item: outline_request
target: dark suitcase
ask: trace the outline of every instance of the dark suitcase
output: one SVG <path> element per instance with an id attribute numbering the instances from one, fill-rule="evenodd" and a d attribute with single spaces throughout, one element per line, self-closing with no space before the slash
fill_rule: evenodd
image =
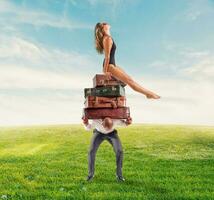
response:
<path id="1" fill-rule="evenodd" d="M 122 107 L 120 108 L 84 108 L 83 111 L 83 116 L 87 117 L 89 119 L 99 119 L 107 117 L 109 117 L 113 119 L 128 119 L 126 118 L 130 117 L 130 111 L 129 107 Z"/>
<path id="2" fill-rule="evenodd" d="M 91 96 L 87 96 L 84 103 L 85 104 L 85 108 L 110 108 L 125 107 L 126 105 L 126 98 L 125 96 L 119 97 L 105 97 Z"/>
<path id="3" fill-rule="evenodd" d="M 107 80 L 107 78 L 105 74 L 96 74 L 93 79 L 93 87 L 96 87 L 110 85 L 112 86 L 117 85 L 121 85 L 125 87 L 126 85 L 126 84 L 119 80 L 118 80 L 112 76 L 113 77 L 109 80 Z"/>
<path id="4" fill-rule="evenodd" d="M 108 86 L 93 88 L 85 88 L 84 90 L 84 94 L 85 98 L 88 96 L 97 96 L 110 97 L 114 97 L 125 96 L 125 89 L 124 87 L 120 85 L 115 85 L 117 86 Z"/>

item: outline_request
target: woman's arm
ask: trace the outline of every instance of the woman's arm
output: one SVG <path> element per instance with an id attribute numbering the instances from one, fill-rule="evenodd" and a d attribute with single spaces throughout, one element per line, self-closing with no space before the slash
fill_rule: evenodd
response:
<path id="1" fill-rule="evenodd" d="M 105 56 L 105 59 L 103 71 L 105 74 L 108 72 L 108 67 L 110 59 L 110 51 L 113 43 L 111 37 L 108 36 L 103 39 L 103 44 Z"/>

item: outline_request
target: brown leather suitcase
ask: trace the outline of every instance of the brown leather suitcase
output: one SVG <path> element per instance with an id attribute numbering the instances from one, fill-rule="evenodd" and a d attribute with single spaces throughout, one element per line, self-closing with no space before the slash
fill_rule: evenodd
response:
<path id="1" fill-rule="evenodd" d="M 118 108 L 83 108 L 83 116 L 87 117 L 89 119 L 99 119 L 107 117 L 111 117 L 113 119 L 128 119 L 126 118 L 130 117 L 130 111 L 129 107 L 122 107 Z"/>
<path id="2" fill-rule="evenodd" d="M 105 86 L 110 85 L 110 86 L 121 85 L 125 87 L 126 85 L 126 83 L 121 82 L 123 81 L 117 80 L 115 77 L 111 76 L 113 77 L 109 80 L 107 80 L 107 78 L 105 74 L 96 74 L 93 79 L 93 87 Z"/>
<path id="3" fill-rule="evenodd" d="M 125 107 L 126 105 L 126 98 L 125 96 L 119 97 L 105 97 L 91 96 L 87 96 L 84 103 L 85 104 L 85 108 L 110 108 Z"/>

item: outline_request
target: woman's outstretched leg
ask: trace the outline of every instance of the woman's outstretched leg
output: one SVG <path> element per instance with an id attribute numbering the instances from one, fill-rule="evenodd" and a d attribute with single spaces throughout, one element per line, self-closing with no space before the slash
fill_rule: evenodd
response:
<path id="1" fill-rule="evenodd" d="M 114 65 L 110 64 L 109 65 L 108 71 L 116 78 L 127 84 L 134 90 L 145 95 L 146 95 L 147 98 L 151 98 L 158 99 L 160 98 L 160 96 L 146 89 L 133 80 L 125 71 L 118 66 L 116 68 Z"/>

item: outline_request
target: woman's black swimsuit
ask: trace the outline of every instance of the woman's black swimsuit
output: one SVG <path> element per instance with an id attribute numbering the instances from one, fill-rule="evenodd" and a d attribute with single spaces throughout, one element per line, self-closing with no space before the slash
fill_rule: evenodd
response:
<path id="1" fill-rule="evenodd" d="M 110 53 L 110 59 L 109 64 L 114 64 L 112 65 L 116 66 L 115 61 L 115 56 L 116 44 L 115 44 L 113 39 L 112 38 L 113 42 Z M 103 66 L 104 67 L 105 58 L 104 57 Z"/>

